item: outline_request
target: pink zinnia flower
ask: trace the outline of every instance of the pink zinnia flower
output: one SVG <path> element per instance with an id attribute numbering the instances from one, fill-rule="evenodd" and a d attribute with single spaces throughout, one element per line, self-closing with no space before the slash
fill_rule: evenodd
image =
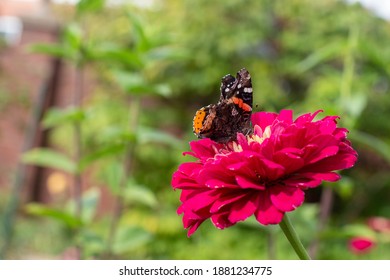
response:
<path id="1" fill-rule="evenodd" d="M 183 221 L 184 227 L 189 229 L 188 236 L 194 233 L 203 222 L 210 218 L 213 224 L 220 229 L 226 228 L 246 219 L 253 214 L 258 222 L 264 225 L 280 223 L 285 212 L 293 211 L 304 202 L 304 189 L 318 187 L 322 181 L 337 181 L 341 177 L 334 171 L 352 167 L 357 159 L 357 154 L 346 137 L 348 131 L 344 128 L 337 128 L 337 116 L 329 116 L 317 121 L 312 121 L 320 111 L 310 114 L 305 114 L 293 120 L 293 110 L 283 110 L 279 113 L 259 112 L 252 115 L 253 134 L 248 136 L 238 133 L 236 141 L 225 144 L 218 143 L 208 139 L 197 140 L 190 143 L 191 152 L 184 153 L 197 157 L 197 162 L 187 162 L 180 165 L 177 171 L 173 174 L 172 183 L 173 188 L 182 190 L 180 199 L 182 203 L 178 210 L 178 214 L 183 214 Z"/>
<path id="2" fill-rule="evenodd" d="M 365 237 L 353 237 L 349 242 L 349 248 L 353 253 L 357 254 L 361 254 L 368 253 L 374 247 L 375 243 L 372 239 Z"/>

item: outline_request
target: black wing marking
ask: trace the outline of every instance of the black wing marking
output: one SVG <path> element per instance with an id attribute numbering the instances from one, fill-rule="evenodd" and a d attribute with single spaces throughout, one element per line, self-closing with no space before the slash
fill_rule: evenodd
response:
<path id="1" fill-rule="evenodd" d="M 235 96 L 241 99 L 252 108 L 253 104 L 253 90 L 252 86 L 251 77 L 248 71 L 244 68 L 237 73 L 237 79 L 236 77 L 237 82 L 235 88 Z"/>

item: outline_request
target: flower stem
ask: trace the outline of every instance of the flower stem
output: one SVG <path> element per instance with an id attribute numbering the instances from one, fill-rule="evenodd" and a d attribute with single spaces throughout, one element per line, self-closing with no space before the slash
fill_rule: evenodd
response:
<path id="1" fill-rule="evenodd" d="M 293 227 L 291 222 L 287 214 L 288 213 L 285 213 L 283 218 L 279 225 L 283 231 L 285 235 L 294 249 L 296 253 L 302 261 L 303 260 L 309 260 L 311 259 L 307 252 L 303 246 L 294 228 Z"/>

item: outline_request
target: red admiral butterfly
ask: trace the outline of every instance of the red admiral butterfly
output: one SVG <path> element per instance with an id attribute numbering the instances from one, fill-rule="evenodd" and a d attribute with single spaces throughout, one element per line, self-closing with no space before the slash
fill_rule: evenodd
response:
<path id="1" fill-rule="evenodd" d="M 252 110 L 253 92 L 250 73 L 244 68 L 237 73 L 236 78 L 229 74 L 222 78 L 221 82 L 220 93 L 221 91 L 220 99 L 217 104 L 211 104 L 200 109 L 196 113 L 193 120 L 193 132 L 200 138 L 209 138 L 217 142 L 224 143 L 236 140 L 236 136 L 238 132 L 242 133 L 246 135 L 252 132 L 250 121 Z"/>

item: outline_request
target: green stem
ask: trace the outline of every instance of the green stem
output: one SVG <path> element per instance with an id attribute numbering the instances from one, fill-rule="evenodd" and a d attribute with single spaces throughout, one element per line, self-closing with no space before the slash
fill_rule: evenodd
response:
<path id="1" fill-rule="evenodd" d="M 285 213 L 283 218 L 279 225 L 292 246 L 297 254 L 301 260 L 309 260 L 311 259 L 301 242 L 296 232 L 293 227 L 291 222 L 287 214 L 288 213 Z"/>

